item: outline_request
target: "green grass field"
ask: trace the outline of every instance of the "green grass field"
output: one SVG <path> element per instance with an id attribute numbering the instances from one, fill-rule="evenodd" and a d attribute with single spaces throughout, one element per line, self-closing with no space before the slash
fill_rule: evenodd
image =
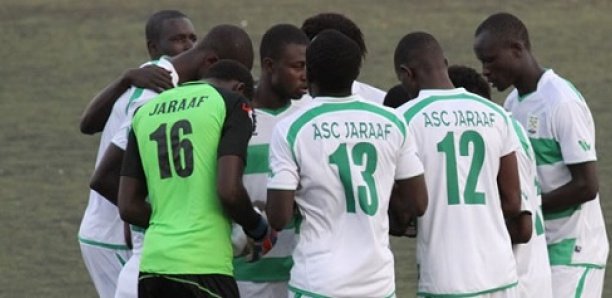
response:
<path id="1" fill-rule="evenodd" d="M 392 67 L 392 54 L 398 40 L 409 31 L 423 30 L 434 34 L 443 45 L 450 63 L 480 67 L 472 52 L 473 33 L 478 23 L 491 13 L 503 10 L 515 13 L 524 20 L 530 30 L 534 52 L 543 66 L 552 68 L 573 82 L 584 94 L 593 112 L 597 126 L 601 199 L 608 225 L 608 231 L 612 231 L 612 188 L 608 183 L 612 177 L 611 109 L 607 106 L 612 83 L 612 73 L 607 68 L 612 52 L 612 40 L 610 36 L 612 5 L 606 0 L 513 1 L 457 0 L 404 1 L 400 0 L 376 1 L 357 0 L 262 1 L 147 1 L 3 0 L 0 6 L 0 56 L 4 57 L 0 74 L 0 176 L 0 297 L 96 297 L 95 291 L 82 262 L 76 235 L 87 200 L 88 180 L 93 168 L 99 138 L 81 135 L 78 129 L 78 118 L 91 97 L 126 68 L 134 67 L 147 60 L 144 37 L 144 22 L 149 15 L 159 9 L 173 8 L 188 13 L 201 37 L 212 26 L 219 23 L 245 24 L 257 48 L 262 34 L 271 25 L 282 22 L 299 25 L 307 16 L 324 11 L 342 12 L 358 23 L 364 32 L 369 52 L 360 79 L 386 90 L 397 82 Z M 413 297 L 415 292 L 414 242 L 408 238 L 392 242 L 397 260 L 397 297 Z M 608 274 L 603 297 L 612 297 L 612 275 Z M 499 102 L 504 94 L 496 94 Z"/>

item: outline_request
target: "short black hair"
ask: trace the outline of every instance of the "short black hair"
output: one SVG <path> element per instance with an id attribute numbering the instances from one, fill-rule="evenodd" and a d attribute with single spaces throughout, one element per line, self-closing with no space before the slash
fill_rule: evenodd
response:
<path id="1" fill-rule="evenodd" d="M 480 74 L 473 68 L 461 65 L 453 65 L 448 68 L 449 77 L 455 87 L 463 87 L 468 91 L 479 95 L 487 99 L 491 99 L 491 89 L 489 85 L 482 75 Z"/>
<path id="2" fill-rule="evenodd" d="M 262 60 L 267 57 L 274 59 L 279 59 L 285 47 L 290 44 L 304 45 L 307 46 L 310 41 L 309 39 L 302 30 L 295 26 L 290 24 L 279 24 L 272 27 L 266 31 L 262 38 L 260 46 L 260 59 Z"/>
<path id="3" fill-rule="evenodd" d="M 367 51 L 363 34 L 359 27 L 351 20 L 342 14 L 329 12 L 330 13 L 321 13 L 306 19 L 303 23 L 301 28 L 309 38 L 311 40 L 321 32 L 327 29 L 333 29 L 338 31 L 352 39 L 359 47 L 362 58 L 365 58 Z"/>
<path id="4" fill-rule="evenodd" d="M 245 66 L 250 71 L 253 66 L 254 55 L 252 42 L 248 34 L 241 28 L 235 25 L 223 24 L 215 26 L 211 29 L 201 42 L 196 45 L 197 49 L 209 50 L 213 51 L 218 57 L 220 59 L 228 59 L 237 61 Z"/>
<path id="5" fill-rule="evenodd" d="M 404 87 L 400 84 L 390 88 L 384 98 L 383 105 L 392 108 L 396 108 L 402 105 L 407 102 L 411 99 L 408 93 Z"/>
<path id="6" fill-rule="evenodd" d="M 358 76 L 362 60 L 361 53 L 358 45 L 351 39 L 338 31 L 329 29 L 321 31 L 306 50 L 306 68 L 308 81 L 316 83 L 323 91 L 334 92 L 350 90 L 353 82 Z"/>
<path id="7" fill-rule="evenodd" d="M 394 63 L 396 71 L 399 71 L 401 65 L 408 65 L 412 67 L 431 68 L 443 66 L 446 67 L 443 51 L 437 40 L 431 34 L 424 32 L 413 32 L 404 36 L 397 45 L 394 55 Z"/>
<path id="8" fill-rule="evenodd" d="M 252 99 L 254 91 L 254 81 L 252 76 L 249 70 L 243 65 L 237 61 L 225 59 L 226 60 L 221 60 L 213 64 L 208 71 L 202 79 L 213 78 L 221 80 L 228 81 L 234 80 L 245 84 L 244 94 L 248 99 Z"/>
<path id="9" fill-rule="evenodd" d="M 481 33 L 486 31 L 497 37 L 508 40 L 515 39 L 523 42 L 529 51 L 531 47 L 528 31 L 523 22 L 517 17 L 509 13 L 501 12 L 490 16 L 481 23 L 477 28 L 474 35 L 477 36 Z"/>
<path id="10" fill-rule="evenodd" d="M 148 41 L 158 41 L 160 37 L 163 26 L 164 21 L 171 19 L 182 18 L 189 18 L 185 14 L 177 10 L 162 10 L 155 13 L 148 18 L 145 28 L 145 36 Z"/>

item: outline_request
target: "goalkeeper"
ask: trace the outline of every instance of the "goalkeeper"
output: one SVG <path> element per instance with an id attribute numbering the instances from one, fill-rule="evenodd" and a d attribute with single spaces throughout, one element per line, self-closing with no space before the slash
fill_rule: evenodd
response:
<path id="1" fill-rule="evenodd" d="M 246 155 L 246 149 L 254 127 L 251 109 L 246 99 L 238 95 L 202 82 L 192 82 L 165 92 L 140 108 L 134 117 L 122 168 L 118 202 L 121 218 L 129 223 L 148 228 L 144 241 L 138 288 L 139 297 L 239 297 L 236 283 L 232 275 L 232 246 L 230 240 L 230 218 L 241 225 L 248 236 L 259 242 L 270 241 L 271 230 L 264 217 L 255 212 L 242 183 L 242 178 Z M 150 203 L 144 201 L 148 194 Z"/>

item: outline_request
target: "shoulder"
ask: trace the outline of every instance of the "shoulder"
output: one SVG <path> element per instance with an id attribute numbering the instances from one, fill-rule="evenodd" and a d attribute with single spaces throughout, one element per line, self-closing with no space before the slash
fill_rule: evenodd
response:
<path id="1" fill-rule="evenodd" d="M 367 100 L 381 104 L 383 103 L 386 92 L 368 84 L 357 81 L 354 81 L 352 88 L 352 93 L 359 95 L 363 98 Z"/>
<path id="2" fill-rule="evenodd" d="M 551 70 L 549 70 L 550 73 L 544 73 L 547 77 L 545 82 L 541 85 L 538 91 L 539 95 L 543 97 L 553 105 L 562 103 L 567 102 L 584 102 L 584 98 L 575 86 L 571 82 L 564 78 L 558 75 Z"/>

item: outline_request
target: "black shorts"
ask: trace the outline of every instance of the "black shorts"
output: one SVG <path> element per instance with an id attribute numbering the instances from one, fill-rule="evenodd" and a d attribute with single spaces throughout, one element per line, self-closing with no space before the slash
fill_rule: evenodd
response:
<path id="1" fill-rule="evenodd" d="M 187 275 L 172 275 L 148 273 L 140 272 L 138 287 L 138 297 L 145 298 L 187 297 L 208 298 L 239 298 L 238 288 L 235 280 L 232 276 L 217 274 Z"/>

